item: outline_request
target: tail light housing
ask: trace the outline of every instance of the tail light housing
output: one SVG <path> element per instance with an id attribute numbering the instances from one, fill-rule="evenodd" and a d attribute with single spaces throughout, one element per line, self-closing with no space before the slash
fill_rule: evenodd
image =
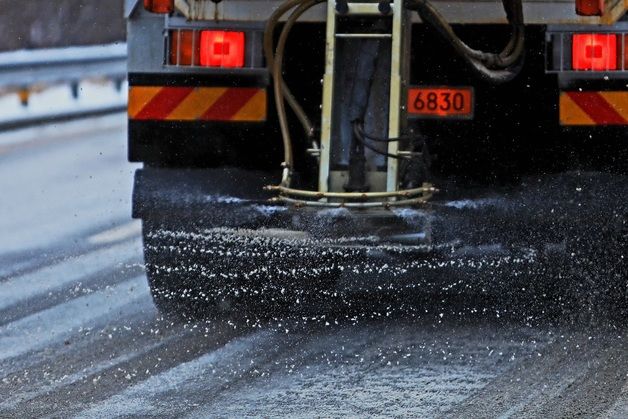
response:
<path id="1" fill-rule="evenodd" d="M 174 0 L 143 0 L 143 4 L 145 9 L 153 13 L 164 14 L 171 14 L 174 10 Z"/>
<path id="2" fill-rule="evenodd" d="M 196 30 L 188 30 L 178 29 L 169 31 L 169 43 L 168 64 L 179 66 L 194 66 L 220 68 L 245 68 L 246 46 L 245 32 L 238 31 Z"/>
<path id="3" fill-rule="evenodd" d="M 571 30 L 557 30 L 549 29 L 546 35 L 546 71 L 550 73 L 572 72 L 577 73 L 604 73 L 610 76 L 612 72 L 618 77 L 624 78 L 628 76 L 628 25 L 616 24 L 615 28 L 602 32 L 575 32 Z"/>
<path id="4" fill-rule="evenodd" d="M 594 71 L 617 70 L 618 66 L 618 36 L 614 34 L 584 33 L 572 34 L 572 70 L 583 71 L 590 70 Z"/>

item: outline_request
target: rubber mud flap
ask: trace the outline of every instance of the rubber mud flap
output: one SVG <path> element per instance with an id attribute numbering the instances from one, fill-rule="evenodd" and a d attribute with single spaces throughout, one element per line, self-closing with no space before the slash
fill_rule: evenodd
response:
<path id="1" fill-rule="evenodd" d="M 134 177 L 133 200 L 133 218 L 158 218 L 161 214 L 168 220 L 175 214 L 182 216 L 188 215 L 192 218 L 198 218 L 202 219 L 212 206 L 218 207 L 222 204 L 229 204 L 233 207 L 244 201 L 266 204 L 271 195 L 263 190 L 264 186 L 275 183 L 279 178 L 280 174 L 223 167 L 212 169 L 186 169 L 146 168 L 137 170 Z"/>

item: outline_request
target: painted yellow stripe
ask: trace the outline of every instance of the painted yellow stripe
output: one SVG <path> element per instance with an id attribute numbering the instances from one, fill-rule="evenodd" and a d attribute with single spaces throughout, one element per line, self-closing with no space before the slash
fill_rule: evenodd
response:
<path id="1" fill-rule="evenodd" d="M 561 125 L 596 125 L 594 121 L 565 93 L 561 93 L 559 101 L 559 120 Z"/>
<path id="2" fill-rule="evenodd" d="M 267 102 L 266 91 L 265 89 L 261 89 L 230 119 L 236 121 L 262 121 L 266 119 Z"/>
<path id="3" fill-rule="evenodd" d="M 175 109 L 175 110 L 168 115 L 167 120 L 197 120 L 223 95 L 227 88 L 195 88 Z"/>
<path id="4" fill-rule="evenodd" d="M 129 87 L 128 108 L 128 114 L 130 118 L 134 118 L 159 92 L 163 88 L 159 87 L 139 86 Z"/>
<path id="5" fill-rule="evenodd" d="M 600 18 L 600 23 L 610 25 L 616 23 L 625 13 L 628 9 L 628 0 L 624 0 L 623 2 L 621 1 L 607 1 L 604 13 Z"/>
<path id="6" fill-rule="evenodd" d="M 617 91 L 613 92 L 601 92 L 599 93 L 622 117 L 628 121 L 628 91 Z"/>

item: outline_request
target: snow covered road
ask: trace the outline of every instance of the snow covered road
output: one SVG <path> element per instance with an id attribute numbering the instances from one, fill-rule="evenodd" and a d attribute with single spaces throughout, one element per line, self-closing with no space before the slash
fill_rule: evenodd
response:
<path id="1" fill-rule="evenodd" d="M 131 186 L 135 166 L 126 162 L 125 115 L 118 115 L 96 120 L 78 121 L 54 128 L 44 127 L 0 136 L 0 383 L 0 417 L 121 417 L 140 416 L 235 417 L 591 417 L 620 418 L 628 416 L 628 351 L 626 322 L 579 322 L 573 318 L 534 322 L 489 311 L 472 316 L 434 300 L 406 315 L 375 303 L 304 315 L 285 314 L 265 319 L 239 319 L 176 323 L 161 319 L 153 305 L 144 273 L 139 223 L 130 219 Z"/>

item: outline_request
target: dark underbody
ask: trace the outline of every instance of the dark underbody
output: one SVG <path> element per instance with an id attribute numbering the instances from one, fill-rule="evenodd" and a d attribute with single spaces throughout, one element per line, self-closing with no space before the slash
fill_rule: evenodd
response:
<path id="1" fill-rule="evenodd" d="M 160 280 L 152 282 L 153 291 L 170 293 L 173 282 L 192 294 L 185 296 L 200 302 L 225 295 L 283 295 L 289 305 L 306 297 L 284 294 L 284 290 L 322 289 L 319 300 L 328 303 L 340 292 L 386 291 L 397 301 L 409 295 L 482 295 L 508 307 L 513 300 L 525 301 L 526 310 L 549 307 L 617 307 L 618 314 L 626 311 L 625 259 L 628 182 L 626 160 L 625 128 L 565 128 L 558 126 L 558 86 L 556 76 L 544 74 L 543 27 L 527 27 L 528 54 L 520 77 L 504 87 L 479 83 L 436 35 L 416 25 L 413 34 L 411 85 L 473 85 L 475 92 L 475 118 L 471 121 L 414 120 L 410 123 L 426 137 L 432 159 L 431 180 L 440 191 L 429 204 L 413 208 L 365 210 L 299 208 L 274 203 L 262 187 L 280 182 L 281 140 L 272 111 L 266 124 L 228 124 L 130 121 L 129 150 L 131 160 L 145 162 L 145 168 L 136 173 L 134 193 L 134 217 L 143 219 L 147 271 Z M 295 41 L 288 44 L 285 78 L 314 121 L 319 120 L 324 27 L 306 24 L 295 28 L 294 40 L 306 32 L 311 48 L 304 49 Z M 295 143 L 296 186 L 314 188 L 317 170 L 315 160 L 305 155 L 306 144 L 296 123 L 292 126 Z M 506 27 L 456 28 L 472 44 L 493 44 L 496 50 L 507 37 Z M 613 88 L 597 84 L 589 88 Z"/>
<path id="2" fill-rule="evenodd" d="M 545 310 L 555 304 L 561 308 L 611 309 L 622 314 L 628 307 L 624 279 L 627 271 L 625 258 L 627 206 L 624 198 L 628 192 L 627 177 L 589 172 L 526 178 L 518 187 L 480 188 L 464 191 L 464 198 L 438 198 L 421 208 L 368 211 L 287 207 L 270 203 L 260 193 L 264 178 L 237 171 L 221 169 L 183 172 L 148 168 L 137 173 L 134 201 L 135 216 L 144 219 L 147 269 L 159 266 L 165 255 L 180 261 L 187 271 L 184 288 L 192 290 L 193 298 L 204 299 L 205 285 L 221 283 L 221 295 L 272 294 L 287 289 L 300 290 L 301 297 L 286 295 L 288 305 L 291 298 L 304 299 L 315 294 L 327 303 L 346 293 L 384 292 L 399 301 L 405 297 L 435 295 L 496 298 L 501 307 L 522 300 L 526 311 Z M 240 186 L 235 193 L 228 187 L 236 182 Z"/>

